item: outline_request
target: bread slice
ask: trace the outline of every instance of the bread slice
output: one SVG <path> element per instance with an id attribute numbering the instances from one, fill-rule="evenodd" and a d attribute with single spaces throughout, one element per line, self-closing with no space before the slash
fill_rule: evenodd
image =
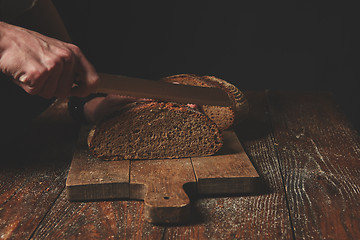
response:
<path id="1" fill-rule="evenodd" d="M 199 106 L 202 110 L 218 127 L 222 131 L 228 129 L 232 127 L 238 123 L 247 116 L 249 110 L 249 106 L 247 100 L 245 96 L 238 88 L 222 79 L 217 78 L 213 76 L 201 76 L 193 74 L 180 74 L 163 78 L 162 81 L 170 82 L 180 84 L 197 86 L 208 87 L 215 87 L 224 90 L 232 101 L 232 106 L 228 107 L 215 106 L 205 105 Z"/>
<path id="2" fill-rule="evenodd" d="M 221 133 L 215 124 L 204 114 L 196 110 L 183 105 L 179 105 L 171 103 L 155 102 L 143 102 L 128 105 L 119 111 L 95 125 L 91 130 L 88 137 L 88 146 L 93 155 L 105 160 L 138 159 L 156 159 L 189 157 L 214 155 L 222 146 L 222 137 Z"/>

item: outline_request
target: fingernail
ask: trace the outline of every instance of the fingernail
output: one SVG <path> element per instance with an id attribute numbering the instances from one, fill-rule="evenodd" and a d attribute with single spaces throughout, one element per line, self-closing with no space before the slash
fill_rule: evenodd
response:
<path id="1" fill-rule="evenodd" d="M 24 75 L 22 75 L 19 77 L 19 81 L 23 83 L 25 83 L 27 79 L 28 78 Z"/>

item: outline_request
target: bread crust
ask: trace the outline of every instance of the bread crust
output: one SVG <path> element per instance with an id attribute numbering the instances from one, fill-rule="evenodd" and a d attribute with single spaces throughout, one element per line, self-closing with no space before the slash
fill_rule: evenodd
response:
<path id="1" fill-rule="evenodd" d="M 211 120 L 215 122 L 221 131 L 223 131 L 231 128 L 237 124 L 247 116 L 249 109 L 248 101 L 243 93 L 237 88 L 233 85 L 219 78 L 212 76 L 202 76 L 194 74 L 179 74 L 163 78 L 162 81 L 188 85 L 219 88 L 225 91 L 228 95 L 232 102 L 232 105 L 229 107 L 225 107 L 205 105 L 199 106 L 199 107 Z"/>
<path id="2" fill-rule="evenodd" d="M 212 82 L 214 85 L 224 90 L 232 100 L 233 102 L 232 108 L 234 113 L 234 120 L 233 124 L 229 128 L 236 125 L 237 124 L 246 118 L 249 112 L 249 105 L 247 100 L 243 92 L 240 91 L 237 87 L 230 83 L 222 79 L 212 76 L 202 76 L 203 80 Z"/>

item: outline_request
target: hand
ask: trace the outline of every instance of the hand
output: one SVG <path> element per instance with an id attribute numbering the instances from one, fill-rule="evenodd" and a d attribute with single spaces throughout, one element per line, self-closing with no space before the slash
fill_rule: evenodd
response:
<path id="1" fill-rule="evenodd" d="M 72 44 L 63 42 L 53 38 L 47 37 L 36 32 L 19 27 L 0 22 L 0 70 L 4 73 L 13 77 L 15 83 L 21 87 L 30 94 L 37 95 L 47 98 L 57 97 L 62 98 L 70 96 L 77 96 L 84 97 L 91 93 L 96 87 L 99 78 L 94 68 L 86 58 L 78 47 Z M 74 87 L 75 79 L 78 84 Z"/>
<path id="2" fill-rule="evenodd" d="M 84 108 L 84 114 L 85 118 L 88 123 L 95 123 L 114 112 L 121 109 L 121 108 L 130 103 L 138 101 L 139 102 L 150 102 L 154 100 L 150 99 L 141 99 L 133 97 L 116 95 L 108 95 L 105 97 L 97 97 L 85 103 Z"/>

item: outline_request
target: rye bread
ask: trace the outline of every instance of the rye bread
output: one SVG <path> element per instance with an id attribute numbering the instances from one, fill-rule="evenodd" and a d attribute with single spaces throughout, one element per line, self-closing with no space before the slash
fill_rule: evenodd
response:
<path id="1" fill-rule="evenodd" d="M 188 85 L 207 87 L 214 87 L 219 88 L 225 91 L 228 95 L 232 102 L 232 106 L 228 107 L 224 107 L 216 106 L 204 105 L 198 107 L 216 124 L 221 131 L 231 128 L 238 123 L 247 116 L 249 110 L 249 106 L 247 100 L 245 96 L 238 88 L 222 79 L 217 78 L 213 76 L 201 76 L 193 74 L 180 74 L 163 78 L 162 81 Z"/>
<path id="2" fill-rule="evenodd" d="M 88 146 L 93 155 L 105 160 L 140 159 L 152 159 L 175 158 L 214 155 L 222 146 L 222 135 L 215 123 L 209 119 L 206 115 L 197 110 L 183 105 L 179 105 L 171 103 L 155 102 L 143 102 L 130 104 L 118 111 L 107 117 L 95 125 L 91 130 L 88 137 Z"/>

